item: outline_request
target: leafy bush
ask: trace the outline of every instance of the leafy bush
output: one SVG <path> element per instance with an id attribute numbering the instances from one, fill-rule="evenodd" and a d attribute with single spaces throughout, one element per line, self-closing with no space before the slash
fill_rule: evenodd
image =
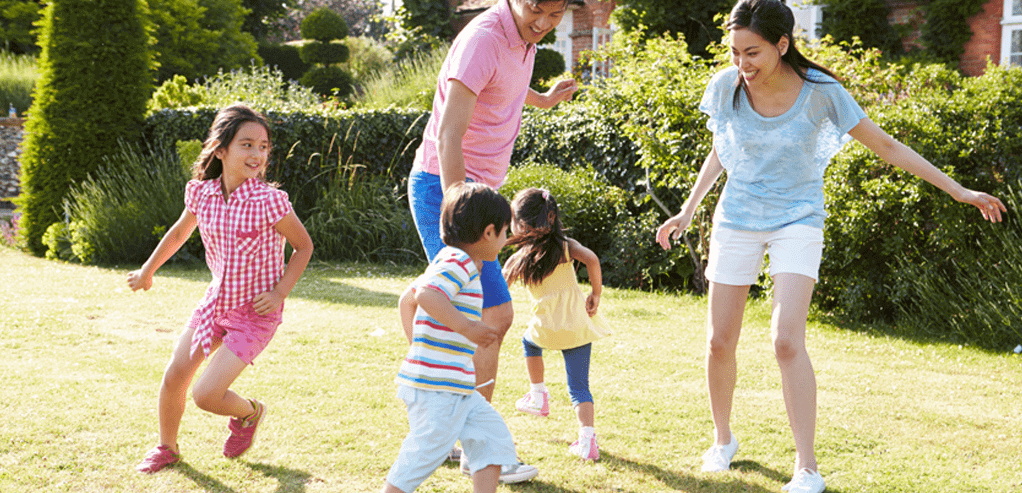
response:
<path id="1" fill-rule="evenodd" d="M 263 59 L 265 66 L 276 69 L 280 71 L 284 80 L 292 81 L 297 81 L 312 66 L 301 59 L 299 49 L 297 46 L 289 44 L 278 44 L 266 42 L 261 42 L 258 47 L 259 56 Z"/>
<path id="2" fill-rule="evenodd" d="M 301 33 L 304 39 L 315 40 L 325 43 L 335 39 L 342 39 L 348 37 L 348 27 L 342 16 L 326 7 L 321 7 L 309 13 L 301 22 Z"/>
<path id="3" fill-rule="evenodd" d="M 331 42 L 312 42 L 304 44 L 300 49 L 300 55 L 302 60 L 310 65 L 315 64 L 327 65 L 343 63 L 349 59 L 350 51 L 349 47 L 341 41 L 335 40 Z"/>
<path id="4" fill-rule="evenodd" d="M 859 38 L 863 46 L 870 48 L 877 48 L 887 55 L 895 57 L 903 52 L 901 36 L 897 29 L 888 22 L 891 9 L 887 1 L 881 0 L 826 0 L 822 7 L 823 16 L 819 26 L 820 33 L 831 35 L 835 40 L 851 43 L 855 37 Z"/>
<path id="5" fill-rule="evenodd" d="M 567 235 L 575 239 L 601 256 L 610 250 L 613 240 L 612 232 L 617 219 L 624 212 L 628 198 L 627 193 L 611 184 L 592 168 L 581 165 L 570 172 L 562 170 L 551 164 L 526 164 L 510 168 L 505 184 L 498 190 L 510 201 L 519 190 L 530 187 L 540 187 L 549 190 L 558 203 L 562 216 L 562 222 L 567 230 Z"/>
<path id="6" fill-rule="evenodd" d="M 356 106 L 379 109 L 390 107 L 431 110 L 437 83 L 437 77 L 450 45 L 445 45 L 441 48 L 417 53 L 399 62 L 395 65 L 387 67 L 367 78 L 362 85 L 360 93 L 353 98 Z"/>
<path id="7" fill-rule="evenodd" d="M 954 265 L 972 265 L 985 254 L 975 246 L 988 232 L 974 208 L 956 203 L 941 190 L 901 171 L 892 171 L 862 145 L 852 144 L 839 154 L 828 171 L 825 189 L 831 212 L 825 231 L 826 243 L 816 301 L 825 309 L 836 309 L 843 317 L 853 320 L 893 320 L 905 306 L 913 306 L 914 290 L 906 286 L 915 281 L 913 269 L 904 270 L 905 265 L 919 265 L 940 272 L 951 272 Z M 916 68 L 904 78 L 904 97 L 865 108 L 868 114 L 880 126 L 968 188 L 999 194 L 1005 190 L 1004 185 L 1022 178 L 1019 158 L 1022 154 L 1022 143 L 1012 137 L 1022 131 L 1022 71 L 989 66 L 984 76 L 964 79 L 956 72 L 939 64 Z"/>
<path id="8" fill-rule="evenodd" d="M 406 181 L 382 174 L 371 174 L 362 166 L 349 163 L 333 171 L 326 185 L 321 188 L 315 204 L 304 219 L 304 223 L 314 243 L 316 258 L 324 260 L 382 262 L 399 264 L 424 263 L 425 258 L 405 195 Z"/>
<path id="9" fill-rule="evenodd" d="M 351 53 L 348 59 L 348 69 L 357 85 L 361 86 L 371 77 L 390 66 L 394 55 L 384 44 L 371 38 L 359 36 L 361 37 L 349 37 L 345 41 L 349 48 Z"/>
<path id="10" fill-rule="evenodd" d="M 5 51 L 17 54 L 33 54 L 38 52 L 39 47 L 36 43 L 36 34 L 33 26 L 41 17 L 41 3 L 34 0 L 0 0 L 0 45 L 4 45 Z"/>
<path id="11" fill-rule="evenodd" d="M 152 96 L 148 104 L 149 114 L 162 110 L 196 107 L 215 108 L 224 107 L 238 101 L 243 101 L 261 112 L 274 111 L 282 112 L 295 111 L 305 111 L 318 105 L 320 99 L 312 90 L 293 81 L 285 80 L 282 72 L 275 68 L 251 66 L 247 71 L 237 70 L 225 73 L 221 72 L 203 82 L 189 85 L 183 77 L 177 76 L 163 83 Z"/>
<path id="12" fill-rule="evenodd" d="M 565 61 L 563 55 L 554 50 L 545 48 L 540 48 L 536 52 L 532 77 L 530 83 L 533 89 L 538 91 L 547 89 L 541 86 L 542 81 L 548 80 L 565 72 Z"/>
<path id="13" fill-rule="evenodd" d="M 325 95 L 332 95 L 340 98 L 344 98 L 350 95 L 353 90 L 352 84 L 353 80 L 351 75 L 341 68 L 333 66 L 318 66 L 311 69 L 304 74 L 300 80 L 301 85 L 308 87 L 318 94 Z"/>
<path id="14" fill-rule="evenodd" d="M 135 148 L 125 145 L 117 154 L 106 159 L 104 168 L 86 179 L 72 190 L 62 209 L 69 221 L 54 223 L 48 230 L 44 240 L 48 247 L 46 257 L 79 261 L 86 264 L 141 263 L 145 261 L 167 230 L 179 217 L 184 207 L 183 198 L 190 163 L 183 162 L 169 150 L 146 154 Z M 174 259 L 196 259 L 202 256 L 201 241 L 196 231 L 185 246 L 175 255 Z"/>
<path id="15" fill-rule="evenodd" d="M 267 178 L 281 184 L 281 188 L 289 193 L 299 217 L 303 217 L 316 203 L 316 192 L 338 166 L 349 161 L 366 166 L 368 173 L 398 176 L 406 176 L 410 170 L 415 149 L 420 141 L 427 119 L 423 111 L 390 109 L 386 111 L 370 110 L 352 110 L 338 111 L 312 110 L 288 112 L 269 111 L 265 112 L 273 131 L 273 141 Z M 203 107 L 178 110 L 163 110 L 151 113 L 145 121 L 145 135 L 152 148 L 173 147 L 177 141 L 204 140 L 218 107 Z"/>
<path id="16" fill-rule="evenodd" d="M 603 256 L 604 281 L 607 285 L 625 288 L 648 290 L 668 288 L 672 289 L 691 289 L 695 270 L 693 263 L 688 259 L 683 257 L 686 253 L 681 247 L 665 251 L 654 241 L 653 234 L 662 221 L 657 211 L 648 210 L 635 216 L 621 215 L 615 223 L 612 232 L 612 246 Z"/>
<path id="17" fill-rule="evenodd" d="M 31 55 L 15 55 L 6 51 L 0 51 L 0 110 L 4 111 L 3 115 L 7 116 L 6 112 L 12 104 L 20 116 L 30 108 L 32 101 L 32 91 L 39 76 L 36 67 L 36 58 Z"/>
<path id="18" fill-rule="evenodd" d="M 245 19 L 241 0 L 147 0 L 150 21 L 154 27 L 158 67 L 157 80 L 161 82 L 170 79 L 174 75 L 181 75 L 190 80 L 213 75 L 222 70 L 231 70 L 241 68 L 255 60 L 260 63 L 257 45 L 252 35 L 241 30 Z M 99 27 L 115 25 L 100 18 L 97 22 Z"/>
<path id="19" fill-rule="evenodd" d="M 981 227 L 984 237 L 971 247 L 978 251 L 989 252 L 970 261 L 954 259 L 940 268 L 916 262 L 908 256 L 898 256 L 895 261 L 898 271 L 911 276 L 911 282 L 902 282 L 902 287 L 909 291 L 906 304 L 901 307 L 900 329 L 904 332 L 960 344 L 968 344 L 995 351 L 1005 351 L 1022 342 L 1022 281 L 1022 249 L 1014 247 L 1022 243 L 1022 220 L 1018 214 L 1022 207 L 1022 182 L 1016 181 L 1013 187 L 1006 190 L 1003 199 L 1009 211 L 1003 223 Z"/>
<path id="20" fill-rule="evenodd" d="M 36 255 L 42 255 L 46 249 L 41 240 L 49 225 L 60 221 L 59 212 L 71 186 L 101 167 L 103 157 L 117 152 L 120 140 L 131 142 L 139 138 L 146 102 L 152 90 L 151 63 L 143 14 L 146 8 L 141 0 L 67 0 L 46 4 L 39 40 L 42 51 L 38 61 L 40 76 L 34 95 L 35 100 L 26 125 L 26 138 L 20 159 L 22 168 L 22 195 L 15 200 L 23 212 L 20 231 L 28 248 Z"/>

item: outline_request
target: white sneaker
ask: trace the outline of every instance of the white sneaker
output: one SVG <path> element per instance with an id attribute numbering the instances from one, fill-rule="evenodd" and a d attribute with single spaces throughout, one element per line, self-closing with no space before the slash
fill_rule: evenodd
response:
<path id="1" fill-rule="evenodd" d="M 782 487 L 782 490 L 794 493 L 822 493 L 826 488 L 825 483 L 821 475 L 816 471 L 811 470 L 807 468 L 803 468 L 797 472 L 789 483 Z"/>
<path id="2" fill-rule="evenodd" d="M 499 482 L 503 484 L 519 483 L 530 480 L 538 476 L 539 473 L 538 468 L 518 462 L 501 466 Z M 459 467 L 462 473 L 466 476 L 472 475 L 466 455 L 462 453 Z"/>
<path id="3" fill-rule="evenodd" d="M 713 445 L 702 457 L 704 462 L 701 468 L 702 472 L 721 472 L 726 471 L 730 468 L 730 464 L 738 449 L 739 445 L 738 440 L 732 431 L 729 444 L 723 445 Z"/>

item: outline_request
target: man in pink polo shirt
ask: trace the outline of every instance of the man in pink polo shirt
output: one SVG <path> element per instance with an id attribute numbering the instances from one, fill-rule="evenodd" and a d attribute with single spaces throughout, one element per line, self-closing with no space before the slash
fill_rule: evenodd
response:
<path id="1" fill-rule="evenodd" d="M 416 154 L 408 185 L 410 207 L 429 261 L 444 247 L 439 230 L 441 202 L 445 191 L 454 183 L 471 180 L 499 188 L 505 180 L 524 105 L 548 108 L 571 98 L 578 88 L 574 80 L 562 80 L 544 94 L 538 93 L 529 87 L 538 42 L 556 27 L 567 11 L 568 0 L 498 0 L 497 4 L 478 16 L 459 33 L 452 45 L 440 72 L 431 116 Z M 495 328 L 499 336 L 497 343 L 478 348 L 473 359 L 478 391 L 489 401 L 492 397 L 501 342 L 512 323 L 514 314 L 508 287 L 502 275 L 499 261 L 485 262 L 480 273 L 484 294 L 482 321 Z"/>
<path id="2" fill-rule="evenodd" d="M 537 42 L 556 27 L 567 11 L 568 0 L 498 0 L 497 4 L 475 18 L 455 39 L 440 72 L 431 116 L 416 154 L 409 182 L 409 198 L 413 215 L 428 258 L 432 259 L 443 246 L 439 233 L 439 213 L 443 192 L 454 183 L 470 179 L 498 189 L 505 180 L 515 140 L 519 131 L 524 103 L 547 109 L 572 97 L 578 87 L 574 80 L 562 80 L 544 94 L 539 93 L 529 88 Z M 484 291 L 483 321 L 494 327 L 502 338 L 514 320 L 510 295 L 498 261 L 485 264 L 481 273 Z M 473 361 L 480 393 L 489 401 L 492 397 L 500 347 L 499 342 L 486 348 L 479 348 Z"/>

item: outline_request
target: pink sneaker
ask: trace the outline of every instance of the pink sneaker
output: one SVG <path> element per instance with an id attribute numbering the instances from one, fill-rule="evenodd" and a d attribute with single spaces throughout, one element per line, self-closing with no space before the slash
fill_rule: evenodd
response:
<path id="1" fill-rule="evenodd" d="M 159 445 L 148 451 L 142 462 L 136 466 L 136 471 L 149 474 L 157 472 L 168 466 L 178 463 L 181 459 L 181 455 L 165 445 Z"/>
<path id="2" fill-rule="evenodd" d="M 580 436 L 578 440 L 577 440 L 569 446 L 569 451 L 573 454 L 578 456 L 584 460 L 592 460 L 594 461 L 599 459 L 599 454 L 596 436 L 595 434 L 587 439 Z"/>
<path id="3" fill-rule="evenodd" d="M 534 396 L 538 395 L 530 391 L 526 393 L 523 397 L 516 402 L 516 409 L 522 412 L 542 417 L 549 416 L 549 397 L 547 392 L 542 392 L 539 399 Z"/>
<path id="4" fill-rule="evenodd" d="M 245 419 L 231 418 L 228 427 L 231 433 L 224 445 L 223 451 L 223 455 L 228 458 L 235 458 L 240 456 L 246 452 L 254 443 L 256 431 L 258 426 L 265 416 L 266 408 L 264 404 L 254 400 L 250 400 L 255 410 L 251 416 Z"/>

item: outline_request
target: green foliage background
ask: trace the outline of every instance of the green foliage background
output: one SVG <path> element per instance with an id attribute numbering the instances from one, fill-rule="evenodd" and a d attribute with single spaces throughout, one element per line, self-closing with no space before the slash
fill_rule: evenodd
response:
<path id="1" fill-rule="evenodd" d="M 26 127 L 27 136 L 21 157 L 22 193 L 16 202 L 22 211 L 21 234 L 30 250 L 40 256 L 46 251 L 40 239 L 49 225 L 60 220 L 61 205 L 72 184 L 80 182 L 90 173 L 100 168 L 103 156 L 116 153 L 119 140 L 132 141 L 139 137 L 147 99 L 152 90 L 151 73 L 152 61 L 147 48 L 148 38 L 145 22 L 145 4 L 140 0 L 54 0 L 45 8 L 39 41 L 42 50 L 38 61 L 40 76 L 34 95 L 34 103 Z"/>
<path id="2" fill-rule="evenodd" d="M 242 31 L 246 12 L 240 0 L 147 0 L 154 29 L 156 60 L 158 64 L 157 81 L 162 82 L 177 74 L 191 80 L 214 75 L 220 70 L 228 70 L 248 66 L 253 60 L 260 62 L 255 40 L 251 34 Z"/>

